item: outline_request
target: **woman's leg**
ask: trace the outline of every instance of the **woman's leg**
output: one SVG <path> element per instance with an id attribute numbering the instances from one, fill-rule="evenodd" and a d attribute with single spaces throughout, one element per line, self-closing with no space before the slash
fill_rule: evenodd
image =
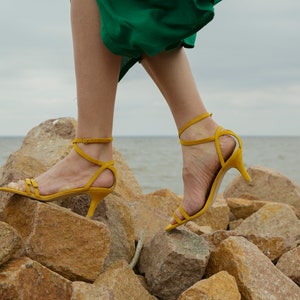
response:
<path id="1" fill-rule="evenodd" d="M 143 56 L 142 62 L 143 66 L 158 86 L 168 103 L 174 117 L 175 122 L 178 129 L 197 116 L 207 112 L 198 92 L 188 61 L 183 48 L 179 48 L 171 52 L 162 53 L 154 57 Z M 182 146 L 183 162 L 183 178 L 184 190 L 183 207 L 190 216 L 200 210 L 206 200 L 207 193 L 209 189 L 217 171 L 220 167 L 220 163 L 213 143 L 191 146 Z M 181 137 L 185 140 L 195 140 L 208 137 L 214 135 L 218 124 L 210 117 L 197 123 L 185 130 Z M 235 144 L 234 140 L 228 136 L 221 136 L 221 147 L 224 157 L 229 156 L 233 151 Z M 180 212 L 176 213 L 180 216 Z"/>
<path id="2" fill-rule="evenodd" d="M 71 17 L 77 90 L 78 106 L 78 117 L 77 138 L 98 138 L 111 137 L 112 133 L 113 117 L 115 98 L 121 59 L 121 57 L 113 55 L 103 44 L 100 35 L 100 18 L 97 4 L 95 0 L 71 0 Z M 45 195 L 66 189 L 84 186 L 93 174 L 99 167 L 81 158 L 73 149 L 68 156 L 43 174 L 36 178 L 39 185 L 41 195 Z M 80 148 L 91 156 L 99 160 L 107 161 L 112 159 L 112 146 L 110 142 L 107 144 L 80 144 Z M 109 170 L 105 170 L 94 183 L 95 186 L 108 187 L 112 185 L 114 179 L 112 174 Z M 19 181 L 17 187 L 24 190 L 24 181 Z"/>

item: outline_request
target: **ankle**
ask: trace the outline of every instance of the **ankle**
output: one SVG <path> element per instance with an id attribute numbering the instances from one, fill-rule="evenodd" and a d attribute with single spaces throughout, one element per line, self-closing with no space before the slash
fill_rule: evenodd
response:
<path id="1" fill-rule="evenodd" d="M 87 154 L 93 158 L 97 160 L 103 161 L 107 161 L 112 160 L 112 143 L 106 143 L 102 144 L 102 143 L 89 144 L 85 144 L 81 143 L 80 145 L 79 143 L 79 148 Z"/>
<path id="2" fill-rule="evenodd" d="M 180 138 L 184 140 L 196 140 L 206 138 L 211 136 L 215 134 L 218 124 L 214 121 L 212 117 L 208 117 L 196 123 L 189 127 L 181 134 Z"/>

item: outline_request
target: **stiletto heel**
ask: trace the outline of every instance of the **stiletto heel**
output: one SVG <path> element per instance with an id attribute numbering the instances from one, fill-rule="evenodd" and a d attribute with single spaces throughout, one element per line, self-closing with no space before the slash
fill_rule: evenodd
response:
<path id="1" fill-rule="evenodd" d="M 165 230 L 169 231 L 181 225 L 185 224 L 189 221 L 195 219 L 201 215 L 211 206 L 215 199 L 223 178 L 225 174 L 228 170 L 232 168 L 236 168 L 241 174 L 246 181 L 251 181 L 251 178 L 244 166 L 242 158 L 242 142 L 239 136 L 233 132 L 229 130 L 224 129 L 220 126 L 216 129 L 215 135 L 204 139 L 196 140 L 183 140 L 180 138 L 182 133 L 188 128 L 194 124 L 199 122 L 204 119 L 209 117 L 212 115 L 210 113 L 206 113 L 193 119 L 183 126 L 179 131 L 179 135 L 180 143 L 184 146 L 189 146 L 201 144 L 211 142 L 215 143 L 216 150 L 221 166 L 214 179 L 213 179 L 211 187 L 209 191 L 208 196 L 202 208 L 196 213 L 191 216 L 188 215 L 181 204 L 178 208 L 179 212 L 184 219 L 179 218 L 175 210 L 173 217 L 175 223 L 167 226 Z M 236 147 L 230 156 L 225 161 L 222 153 L 219 138 L 225 135 L 229 135 L 233 137 L 236 141 Z"/>
<path id="2" fill-rule="evenodd" d="M 25 191 L 21 191 L 17 189 L 6 187 L 0 187 L 0 191 L 7 192 L 24 196 L 36 200 L 43 202 L 48 202 L 57 200 L 71 196 L 76 196 L 82 194 L 86 194 L 90 195 L 90 206 L 87 215 L 88 218 L 92 218 L 96 208 L 101 201 L 109 194 L 113 191 L 116 185 L 117 175 L 113 160 L 105 162 L 95 159 L 87 154 L 79 148 L 78 143 L 88 144 L 99 143 L 108 143 L 112 142 L 112 138 L 78 138 L 73 140 L 73 147 L 76 152 L 83 158 L 90 162 L 99 166 L 98 170 L 97 170 L 84 187 L 65 190 L 53 194 L 47 195 L 40 195 L 38 184 L 34 179 L 25 179 Z M 106 168 L 113 173 L 114 179 L 113 185 L 110 187 L 97 187 L 91 186 L 94 182 Z"/>

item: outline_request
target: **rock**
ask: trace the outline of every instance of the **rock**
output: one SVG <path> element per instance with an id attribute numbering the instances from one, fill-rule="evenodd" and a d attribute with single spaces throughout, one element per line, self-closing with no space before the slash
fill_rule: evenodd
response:
<path id="1" fill-rule="evenodd" d="M 203 214 L 198 218 L 194 219 L 193 221 L 200 226 L 209 226 L 214 230 L 226 230 L 229 224 L 229 213 L 230 211 L 226 201 L 220 196 L 222 195 L 218 195 L 215 201 L 209 209 Z"/>
<path id="2" fill-rule="evenodd" d="M 215 251 L 219 246 L 221 242 L 222 242 L 226 239 L 231 236 L 237 236 L 237 233 L 233 232 L 235 231 L 230 231 L 220 230 L 219 231 L 215 231 L 211 233 L 203 234 L 202 236 L 206 241 L 208 244 L 211 251 Z"/>
<path id="3" fill-rule="evenodd" d="M 24 197 L 20 197 L 17 201 L 11 201 L 7 207 L 6 216 L 6 221 L 16 228 L 21 234 L 24 240 L 26 251 L 26 255 L 67 278 L 71 280 L 94 281 L 101 270 L 109 250 L 110 244 L 109 232 L 106 225 L 77 215 L 65 209 L 58 206 L 30 200 Z"/>
<path id="4" fill-rule="evenodd" d="M 192 221 L 185 223 L 186 228 L 187 228 L 194 233 L 199 234 L 197 235 L 208 234 L 213 233 L 215 231 L 209 226 L 200 226 L 194 222 Z"/>
<path id="5" fill-rule="evenodd" d="M 204 299 L 211 300 L 209 299 L 218 300 L 240 300 L 241 298 L 235 278 L 225 271 L 221 271 L 207 279 L 202 280 L 196 283 L 185 291 L 181 295 L 177 300 L 190 300 L 201 299 L 206 300 Z"/>
<path id="6" fill-rule="evenodd" d="M 234 220 L 229 223 L 229 230 L 231 230 L 231 231 L 238 227 L 244 220 L 245 219 L 236 219 L 238 220 Z"/>
<path id="7" fill-rule="evenodd" d="M 31 157 L 43 164 L 47 169 L 53 165 L 67 155 L 72 148 L 72 141 L 75 137 L 76 127 L 76 121 L 72 118 L 58 118 L 48 120 L 35 127 L 29 131 L 24 140 L 19 151 L 26 157 Z"/>
<path id="8" fill-rule="evenodd" d="M 272 236 L 268 235 L 264 236 L 258 235 L 246 235 L 247 240 L 251 242 L 256 245 L 263 254 L 267 256 L 270 260 L 274 262 L 284 253 L 290 249 L 290 245 L 287 244 L 284 237 Z"/>
<path id="9" fill-rule="evenodd" d="M 181 198 L 169 190 L 165 189 L 164 190 L 160 190 L 150 194 L 137 197 L 138 198 L 130 199 L 128 203 L 132 213 L 135 231 L 135 234 L 137 238 L 143 237 L 146 242 L 150 240 L 154 237 L 156 233 L 164 229 L 168 224 L 174 212 L 179 205 L 181 200 Z"/>
<path id="10" fill-rule="evenodd" d="M 187 230 L 182 229 L 180 230 L 174 230 L 170 233 L 162 232 L 157 233 L 155 237 L 146 245 L 142 251 L 138 267 L 141 274 L 145 274 L 150 293 L 165 300 L 176 299 L 186 289 L 201 279 L 204 273 L 210 254 L 208 246 L 203 238 Z"/>
<path id="11" fill-rule="evenodd" d="M 209 277 L 221 271 L 226 271 L 230 274 L 235 277 L 238 287 L 243 299 L 259 299 L 263 300 L 274 299 L 284 299 L 295 300 L 300 299 L 300 288 L 291 280 L 278 270 L 266 256 L 253 244 L 242 237 L 236 237 L 232 236 L 223 241 L 215 252 L 212 252 L 206 271 L 206 276 Z"/>
<path id="12" fill-rule="evenodd" d="M 107 289 L 111 291 L 112 299 L 117 300 L 130 299 L 134 300 L 135 299 L 152 300 L 157 299 L 150 294 L 143 286 L 126 261 L 120 261 L 116 262 L 107 269 L 101 274 L 99 276 L 93 284 L 98 288 L 103 288 Z"/>
<path id="13" fill-rule="evenodd" d="M 300 188 L 293 182 L 290 179 L 276 171 L 260 166 L 248 168 L 248 171 L 252 179 L 250 183 L 245 182 L 245 181 L 240 175 L 235 178 L 227 187 L 224 192 L 225 199 L 232 198 L 237 198 L 254 199 L 259 200 L 276 202 L 283 203 L 294 206 L 297 211 L 297 215 L 300 215 Z"/>
<path id="14" fill-rule="evenodd" d="M 17 299 L 28 300 L 35 299 L 52 300 L 70 300 L 72 291 L 71 290 L 71 282 L 59 275 L 53 272 L 36 262 L 26 257 L 22 257 L 12 261 L 5 265 L 0 271 L 0 300 L 7 300 Z"/>
<path id="15" fill-rule="evenodd" d="M 133 220 L 129 204 L 124 198 L 116 193 L 111 194 L 103 201 L 99 204 L 94 214 L 93 219 L 105 223 L 108 227 L 110 231 L 111 243 L 110 252 L 106 259 L 105 265 L 108 265 L 118 260 L 123 259 L 130 263 L 135 251 L 135 234 L 133 224 Z M 89 206 L 90 200 L 84 196 L 79 196 L 74 199 L 66 199 L 60 204 L 64 207 L 70 208 L 72 211 L 80 215 L 85 216 Z"/>
<path id="16" fill-rule="evenodd" d="M 300 286 L 300 246 L 297 247 L 287 252 L 281 256 L 276 265 L 277 268 L 296 283 Z"/>
<path id="17" fill-rule="evenodd" d="M 7 224 L 3 222 L 0 222 L 0 266 L 4 264 L 10 259 L 19 253 L 20 253 L 22 246 L 22 240 L 21 238 L 14 228 Z"/>
<path id="18" fill-rule="evenodd" d="M 106 224 L 110 231 L 111 242 L 110 251 L 107 257 L 105 263 L 106 267 L 114 262 L 122 259 L 129 263 L 133 257 L 135 250 L 135 235 L 133 225 L 133 220 L 130 209 L 128 207 L 128 203 L 123 199 L 115 195 L 111 195 L 110 198 L 103 202 L 100 206 L 100 213 L 96 215 L 94 219 L 102 222 Z"/>
<path id="19" fill-rule="evenodd" d="M 105 300 L 116 300 L 114 297 L 113 291 L 105 287 L 100 286 L 100 287 L 93 284 L 91 284 L 84 282 L 77 282 L 77 281 L 72 283 L 72 295 L 71 300 L 94 300 L 98 299 Z"/>
<path id="20" fill-rule="evenodd" d="M 280 237 L 284 239 L 286 247 L 290 247 L 294 245 L 295 241 L 299 238 L 300 234 L 300 220 L 296 216 L 294 212 L 290 206 L 278 203 L 268 203 L 241 223 L 234 231 L 240 235 L 245 235 L 243 236 L 251 235 L 262 236 L 266 238 L 275 237 Z"/>
<path id="21" fill-rule="evenodd" d="M 262 201 L 250 200 L 238 198 L 230 198 L 226 199 L 228 205 L 231 211 L 236 219 L 245 219 L 257 211 L 268 202 L 266 201 Z"/>
<path id="22" fill-rule="evenodd" d="M 113 157 L 115 161 L 115 166 L 118 172 L 118 179 L 116 189 L 115 191 L 117 195 L 121 195 L 123 199 L 129 199 L 129 200 L 137 197 L 143 194 L 140 186 L 132 171 L 124 158 L 121 154 L 121 153 L 114 149 L 113 153 Z"/>

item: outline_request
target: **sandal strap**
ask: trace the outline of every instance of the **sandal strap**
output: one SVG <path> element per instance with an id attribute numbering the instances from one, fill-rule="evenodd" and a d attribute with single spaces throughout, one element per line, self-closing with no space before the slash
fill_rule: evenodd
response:
<path id="1" fill-rule="evenodd" d="M 181 145 L 188 146 L 202 144 L 214 141 L 218 157 L 222 167 L 224 166 L 225 162 L 222 153 L 219 138 L 224 135 L 230 135 L 234 137 L 236 139 L 238 143 L 238 147 L 241 148 L 242 146 L 242 142 L 239 136 L 232 131 L 227 129 L 223 129 L 223 127 L 219 126 L 218 126 L 216 130 L 215 135 L 211 136 L 210 137 L 197 140 L 184 140 L 180 138 L 181 134 L 188 128 L 194 124 L 199 122 L 204 119 L 211 116 L 213 114 L 209 113 L 205 113 L 193 119 L 183 126 L 179 131 L 179 137 Z"/>
<path id="2" fill-rule="evenodd" d="M 113 137 L 110 137 L 106 138 L 77 138 L 73 140 L 73 144 L 81 143 L 85 144 L 98 143 L 109 143 L 113 141 Z"/>
<path id="3" fill-rule="evenodd" d="M 25 191 L 28 195 L 32 194 L 38 197 L 40 196 L 39 190 L 38 183 L 33 179 L 26 178 L 25 181 Z M 33 193 L 32 191 L 33 188 Z"/>
<path id="4" fill-rule="evenodd" d="M 207 112 L 201 115 L 196 117 L 185 124 L 184 126 L 180 128 L 178 132 L 179 137 L 180 139 L 181 134 L 188 128 L 194 124 L 199 122 L 204 119 L 209 117 L 212 116 L 212 113 Z"/>
<path id="5" fill-rule="evenodd" d="M 80 148 L 77 144 L 80 143 L 86 144 L 101 143 L 108 143 L 112 142 L 113 138 L 109 137 L 110 138 L 77 138 L 73 140 L 73 147 L 76 152 L 82 157 L 88 161 L 97 165 L 100 167 L 97 171 L 90 179 L 87 183 L 85 187 L 87 188 L 91 186 L 92 184 L 105 169 L 107 169 L 111 170 L 114 175 L 116 181 L 116 174 L 117 174 L 116 170 L 114 166 L 114 160 L 107 161 L 105 162 L 94 158 L 89 155 L 82 150 Z"/>

